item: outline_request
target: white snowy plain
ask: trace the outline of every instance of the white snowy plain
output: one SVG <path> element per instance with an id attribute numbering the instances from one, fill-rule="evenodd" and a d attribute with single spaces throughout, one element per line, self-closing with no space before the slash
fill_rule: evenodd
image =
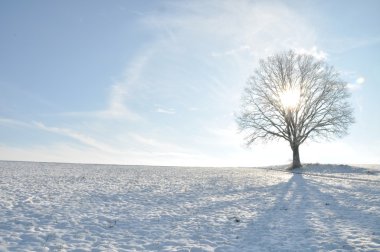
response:
<path id="1" fill-rule="evenodd" d="M 18 162 L 0 161 L 0 251 L 380 251 L 380 166 L 308 165 L 291 173 L 285 171 L 285 167 L 249 168 L 198 168 L 96 165 Z"/>

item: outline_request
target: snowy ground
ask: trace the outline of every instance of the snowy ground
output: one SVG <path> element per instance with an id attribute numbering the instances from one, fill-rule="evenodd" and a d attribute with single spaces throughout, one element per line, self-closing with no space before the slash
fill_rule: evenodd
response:
<path id="1" fill-rule="evenodd" d="M 0 251 L 285 251 L 380 251 L 380 166 L 366 167 L 309 165 L 293 173 L 284 172 L 284 168 L 199 168 L 84 165 L 18 162 L 0 162 Z"/>

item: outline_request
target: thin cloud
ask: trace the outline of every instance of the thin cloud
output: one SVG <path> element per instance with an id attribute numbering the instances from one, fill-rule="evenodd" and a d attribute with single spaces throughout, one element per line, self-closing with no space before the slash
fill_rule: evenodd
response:
<path id="1" fill-rule="evenodd" d="M 33 122 L 33 125 L 37 128 L 41 130 L 66 136 L 78 141 L 81 143 L 94 148 L 102 151 L 114 153 L 118 153 L 119 151 L 114 149 L 110 146 L 82 133 L 74 131 L 70 129 L 57 127 L 50 127 L 40 122 Z"/>
<path id="2" fill-rule="evenodd" d="M 158 108 L 157 107 L 156 112 L 166 114 L 172 115 L 176 113 L 174 109 L 166 109 L 162 108 Z"/>
<path id="3" fill-rule="evenodd" d="M 154 28 L 166 35 L 165 31 L 170 30 L 172 34 L 167 37 L 167 42 L 171 47 L 175 46 L 172 37 L 175 36 L 175 41 L 183 46 L 197 46 L 202 44 L 212 49 L 208 54 L 213 56 L 250 54 L 260 57 L 279 50 L 292 48 L 305 47 L 309 47 L 315 44 L 315 37 L 314 32 L 302 17 L 282 3 L 263 3 L 248 1 L 221 1 L 196 1 L 183 3 L 181 2 L 170 2 L 168 5 L 173 11 L 168 14 L 154 14 L 148 15 L 142 18 L 142 22 L 149 27 Z"/>
<path id="4" fill-rule="evenodd" d="M 295 49 L 295 52 L 298 54 L 303 54 L 310 55 L 314 57 L 319 60 L 326 60 L 328 56 L 328 54 L 322 50 L 319 49 L 315 46 L 314 46 L 309 49 L 301 48 Z"/>
<path id="5" fill-rule="evenodd" d="M 192 164 L 199 165 L 207 157 L 192 150 L 183 148 L 175 143 L 164 142 L 135 133 L 129 133 L 127 138 L 129 142 L 134 142 L 138 144 L 133 148 L 133 143 L 129 149 L 122 148 L 118 148 L 98 140 L 90 136 L 68 128 L 48 126 L 41 122 L 33 122 L 29 123 L 17 120 L 6 118 L 0 118 L 0 125 L 8 125 L 39 130 L 68 137 L 83 145 L 79 149 L 78 146 L 66 142 L 56 143 L 49 147 L 43 146 L 37 144 L 32 147 L 12 147 L 0 145 L 0 159 L 13 160 L 38 161 L 66 162 L 95 163 L 136 164 L 167 165 L 185 165 Z"/>
<path id="6" fill-rule="evenodd" d="M 146 50 L 142 53 L 137 56 L 126 68 L 123 78 L 110 86 L 108 101 L 108 106 L 104 109 L 100 110 L 88 111 L 80 111 L 66 112 L 59 114 L 65 116 L 69 116 L 92 117 L 102 119 L 126 119 L 132 121 L 137 121 L 142 119 L 142 116 L 138 113 L 137 113 L 127 106 L 128 99 L 133 91 L 134 87 L 140 84 L 140 78 L 143 73 L 144 69 L 146 65 L 153 53 L 153 47 Z"/>
<path id="7" fill-rule="evenodd" d="M 151 69 L 149 78 L 154 78 L 155 82 L 147 83 L 148 89 L 157 91 L 155 95 L 166 98 L 170 91 L 183 107 L 193 107 L 195 99 L 198 106 L 203 107 L 207 105 L 209 111 L 231 110 L 231 108 L 238 106 L 242 87 L 260 58 L 263 58 L 280 50 L 285 50 L 293 48 L 312 48 L 316 43 L 316 36 L 314 31 L 302 16 L 287 6 L 279 2 L 227 1 L 216 1 L 166 2 L 167 12 L 153 12 L 141 17 L 140 22 L 145 26 L 159 35 L 155 45 L 156 52 L 155 56 L 162 58 L 162 60 L 153 59 L 161 71 Z M 159 112 L 165 113 L 166 108 L 161 108 Z M 196 62 L 193 66 L 189 68 L 189 63 Z M 156 84 L 159 83 L 161 88 L 157 89 Z"/>
<path id="8" fill-rule="evenodd" d="M 365 78 L 364 77 L 361 77 L 357 78 L 356 82 L 358 85 L 362 85 L 365 81 Z"/>
<path id="9" fill-rule="evenodd" d="M 138 56 L 127 68 L 124 75 L 124 78 L 120 81 L 113 85 L 112 84 L 109 100 L 109 104 L 107 109 L 103 111 L 99 111 L 99 115 L 106 117 L 126 117 L 130 119 L 135 120 L 139 118 L 137 114 L 131 111 L 126 105 L 127 99 L 130 91 L 134 86 L 138 84 L 143 71 L 146 64 L 152 54 L 152 50 L 147 50 Z"/>
<path id="10" fill-rule="evenodd" d="M 33 127 L 33 125 L 17 120 L 8 118 L 0 117 L 0 123 L 1 125 L 5 125 L 21 127 Z"/>
<path id="11" fill-rule="evenodd" d="M 355 91 L 361 89 L 365 82 L 365 78 L 361 76 L 361 77 L 356 78 L 356 81 L 353 83 L 349 83 L 347 84 L 347 88 L 352 91 Z"/>
<path id="12" fill-rule="evenodd" d="M 36 129 L 45 131 L 66 136 L 76 140 L 81 143 L 99 150 L 109 152 L 119 152 L 110 146 L 84 134 L 74 131 L 70 129 L 57 127 L 51 127 L 47 126 L 41 122 L 33 122 L 29 123 L 17 120 L 6 118 L 0 118 L 0 124 L 28 128 Z"/>

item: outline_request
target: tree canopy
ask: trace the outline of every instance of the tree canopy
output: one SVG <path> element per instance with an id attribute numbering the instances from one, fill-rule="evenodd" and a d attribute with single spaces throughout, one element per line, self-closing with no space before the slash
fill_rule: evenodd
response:
<path id="1" fill-rule="evenodd" d="M 237 122 L 241 131 L 245 132 L 247 144 L 249 145 L 259 140 L 266 141 L 276 139 L 283 139 L 288 141 L 293 151 L 293 168 L 301 166 L 299 155 L 299 146 L 308 139 L 329 139 L 346 135 L 349 125 L 354 122 L 353 110 L 349 102 L 350 93 L 347 88 L 347 83 L 341 79 L 339 73 L 325 62 L 310 55 L 302 54 L 297 54 L 293 51 L 287 51 L 261 60 L 258 67 L 249 79 L 243 93 L 241 111 L 237 118 Z"/>

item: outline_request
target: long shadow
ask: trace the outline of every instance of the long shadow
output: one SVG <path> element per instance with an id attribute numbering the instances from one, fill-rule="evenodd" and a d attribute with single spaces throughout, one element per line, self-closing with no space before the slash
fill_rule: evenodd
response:
<path id="1" fill-rule="evenodd" d="M 318 186 L 300 174 L 294 174 L 276 198 L 276 202 L 257 218 L 250 223 L 244 231 L 246 234 L 243 238 L 242 244 L 249 244 L 243 248 L 241 245 L 241 250 L 279 251 L 277 250 L 304 251 L 326 250 L 343 249 L 341 250 L 365 249 L 372 249 L 366 245 L 371 243 L 372 238 L 376 240 L 375 234 L 380 230 L 375 226 L 379 221 L 379 217 L 375 216 L 366 216 L 366 214 L 357 210 L 356 213 L 345 216 L 346 213 L 352 213 L 352 209 L 342 205 L 336 200 L 334 196 L 327 193 L 322 192 Z M 361 216 L 359 221 L 352 217 Z M 365 241 L 362 245 L 358 240 Z"/>
<path id="2" fill-rule="evenodd" d="M 368 234 L 379 230 L 380 216 L 372 211 L 371 208 L 379 207 L 380 200 L 379 199 L 380 192 L 379 188 L 371 188 L 374 190 L 365 190 L 364 194 L 356 195 L 351 191 L 355 189 L 355 192 L 362 191 L 362 188 L 349 188 L 336 190 L 323 182 L 317 182 L 310 179 L 308 181 L 308 192 L 313 193 L 325 201 L 326 209 L 338 219 L 347 223 L 353 228 L 361 229 L 363 233 L 366 229 Z M 340 203 L 339 200 L 344 200 L 344 204 Z M 369 214 L 370 211 L 374 214 Z M 371 192 L 370 195 L 366 193 Z M 373 196 L 370 198 L 366 197 Z"/>
<path id="3" fill-rule="evenodd" d="M 380 195 L 380 186 L 373 185 L 369 187 L 368 184 L 360 183 L 362 184 L 355 183 L 354 185 L 348 184 L 339 184 L 331 183 L 331 181 L 325 181 L 317 180 L 313 178 L 308 178 L 308 183 L 309 187 L 316 191 L 321 195 L 323 195 L 330 199 L 329 201 L 335 203 L 340 199 L 345 199 L 346 204 L 336 204 L 338 208 L 348 211 L 363 211 L 372 207 L 380 207 L 380 199 L 378 195 Z M 376 216 L 378 223 L 380 223 L 380 216 Z"/>
<path id="4" fill-rule="evenodd" d="M 252 221 L 247 225 L 246 229 L 242 231 L 242 239 L 240 247 L 240 250 L 245 251 L 255 250 L 260 251 L 293 250 L 302 249 L 302 247 L 297 245 L 297 240 L 302 236 L 313 236 L 313 230 L 308 227 L 305 221 L 308 218 L 303 217 L 306 215 L 305 208 L 301 207 L 301 203 L 305 200 L 304 195 L 299 192 L 304 192 L 304 182 L 300 179 L 301 175 L 295 174 L 289 179 L 289 181 L 269 189 L 276 193 L 275 201 L 265 209 Z"/>
<path id="5" fill-rule="evenodd" d="M 371 187 L 375 190 L 370 193 L 371 199 L 366 199 L 364 195 L 360 195 L 362 188 L 348 187 L 343 190 L 333 190 L 319 181 L 314 181 L 313 178 L 308 178 L 308 193 L 313 194 L 324 202 L 326 200 L 325 207 L 316 208 L 316 214 L 318 214 L 319 218 L 328 228 L 325 232 L 324 238 L 326 239 L 330 236 L 338 236 L 347 242 L 343 247 L 344 250 L 379 250 L 380 246 L 378 234 L 380 230 L 380 218 L 377 211 L 379 205 L 378 192 L 379 188 L 371 183 Z M 355 196 L 351 194 L 351 190 L 359 194 Z"/>

